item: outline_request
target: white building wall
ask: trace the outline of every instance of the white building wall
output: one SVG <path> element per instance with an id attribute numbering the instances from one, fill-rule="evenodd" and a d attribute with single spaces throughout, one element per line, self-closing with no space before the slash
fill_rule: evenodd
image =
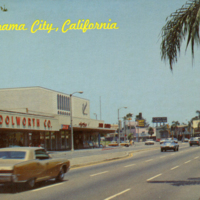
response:
<path id="1" fill-rule="evenodd" d="M 72 105 L 73 117 L 78 117 L 83 118 L 90 119 L 90 104 L 89 100 L 79 98 L 75 96 L 72 96 Z"/>
<path id="2" fill-rule="evenodd" d="M 28 112 L 31 113 L 51 114 L 54 115 L 58 114 L 59 109 L 58 111 L 57 104 L 57 94 L 62 95 L 70 98 L 70 95 L 51 90 L 45 88 L 39 87 L 29 87 L 25 88 L 18 88 L 4 89 L 0 89 L 0 110 L 10 110 L 20 112 L 26 112 L 26 108 L 28 108 Z M 72 96 L 73 117 L 78 117 L 83 118 L 90 119 L 90 104 L 89 100 L 88 100 L 74 96 Z M 68 112 L 70 115 L 70 111 L 67 111 L 63 110 L 63 112 Z"/>

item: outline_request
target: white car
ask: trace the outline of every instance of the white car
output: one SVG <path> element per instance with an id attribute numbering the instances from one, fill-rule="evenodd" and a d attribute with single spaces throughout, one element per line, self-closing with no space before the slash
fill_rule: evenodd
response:
<path id="1" fill-rule="evenodd" d="M 153 139 L 148 139 L 145 141 L 145 145 L 154 145 L 154 143 Z"/>

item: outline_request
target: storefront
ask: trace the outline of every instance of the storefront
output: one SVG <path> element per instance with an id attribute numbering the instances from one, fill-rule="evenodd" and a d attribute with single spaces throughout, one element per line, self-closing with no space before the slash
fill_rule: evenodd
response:
<path id="1" fill-rule="evenodd" d="M 6 147 L 23 146 L 39 146 L 43 147 L 48 150 L 71 150 L 71 134 L 70 125 L 64 125 L 59 123 L 59 117 L 55 116 L 39 115 L 9 111 L 4 110 L 0 110 L 0 148 Z M 108 125 L 104 125 L 102 128 L 102 124 L 99 124 L 99 127 L 93 128 L 89 128 L 81 124 L 77 127 L 76 125 L 73 129 L 74 143 L 74 149 L 79 149 L 92 148 L 98 140 L 100 134 L 106 134 L 104 133 L 114 132 L 114 130 L 104 127 L 108 127 Z"/>
<path id="2" fill-rule="evenodd" d="M 0 147 L 15 146 L 41 146 L 49 150 L 64 150 L 71 149 L 71 138 L 70 117 L 71 119 L 70 101 L 72 101 L 73 119 L 73 133 L 74 149 L 91 148 L 93 144 L 97 142 L 100 137 L 100 134 L 114 133 L 115 131 L 109 124 L 105 124 L 103 120 L 91 119 L 90 116 L 90 101 L 86 99 L 74 96 L 70 97 L 70 95 L 56 91 L 41 87 L 26 87 L 24 88 L 12 88 L 0 89 L 0 103 L 1 107 L 0 114 Z"/>

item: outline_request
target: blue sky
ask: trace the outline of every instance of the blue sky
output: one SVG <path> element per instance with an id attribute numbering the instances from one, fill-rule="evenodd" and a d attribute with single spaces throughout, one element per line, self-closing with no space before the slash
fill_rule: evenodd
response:
<path id="1" fill-rule="evenodd" d="M 1 43 L 0 55 L 1 61 L 0 88 L 40 86 L 69 94 L 79 90 L 85 93 L 76 95 L 90 100 L 91 119 L 96 117 L 93 113 L 97 113 L 97 118 L 100 119 L 100 96 L 101 98 L 101 118 L 107 123 L 117 123 L 117 109 L 125 106 L 129 108 L 120 110 L 120 118 L 129 113 L 137 115 L 140 111 L 150 124 L 152 117 L 168 117 L 169 124 L 173 121 L 186 122 L 196 115 L 196 110 L 200 110 L 200 94 L 198 90 L 200 69 L 199 65 L 198 48 L 195 49 L 195 58 L 193 66 L 190 47 L 185 54 L 185 44 L 183 43 L 178 63 L 174 65 L 174 71 L 170 71 L 168 63 L 161 61 L 159 33 L 165 24 L 166 17 L 186 3 L 182 0 L 159 1 L 137 0 L 93 0 L 62 0 L 58 1 L 52 0 L 12 0 L 8 1 L 4 0 L 0 3 L 6 6 L 9 12 L 0 12 L 0 24 L 26 24 L 27 31 L 0 31 Z M 62 24 L 69 18 L 73 23 L 77 23 L 79 19 L 84 20 L 89 19 L 92 23 L 99 22 L 116 22 L 119 29 L 113 30 L 88 30 L 84 33 L 80 30 L 70 30 L 63 34 L 61 30 Z M 29 31 L 35 20 L 43 20 L 60 29 L 56 32 L 38 31 L 34 34 Z"/>

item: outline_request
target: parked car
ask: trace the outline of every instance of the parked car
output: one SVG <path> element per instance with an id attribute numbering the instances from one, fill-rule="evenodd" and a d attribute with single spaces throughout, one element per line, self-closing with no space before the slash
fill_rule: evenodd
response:
<path id="1" fill-rule="evenodd" d="M 154 145 L 154 143 L 153 139 L 148 139 L 145 141 L 145 145 Z"/>
<path id="2" fill-rule="evenodd" d="M 70 168 L 70 161 L 65 158 L 52 158 L 43 148 L 33 147 L 14 147 L 12 148 L 4 148 L 0 149 L 0 184 L 12 183 L 11 184 L 25 183 L 28 188 L 33 188 L 36 182 L 38 182 L 54 178 L 58 181 L 63 181 L 65 173 L 67 173 Z"/>
<path id="3" fill-rule="evenodd" d="M 116 141 L 110 141 L 112 142 L 107 145 L 109 146 L 118 146 L 118 142 Z"/>
<path id="4" fill-rule="evenodd" d="M 198 145 L 199 147 L 200 143 L 199 138 L 197 137 L 191 137 L 189 143 L 190 146 L 194 145 Z"/>
<path id="5" fill-rule="evenodd" d="M 161 152 L 165 151 L 170 150 L 178 151 L 179 149 L 179 144 L 173 141 L 168 141 L 164 142 L 164 143 L 160 145 L 161 149 Z"/>
<path id="6" fill-rule="evenodd" d="M 130 142 L 128 141 L 121 141 L 120 143 L 120 147 L 121 146 L 129 147 L 130 146 Z"/>
<path id="7" fill-rule="evenodd" d="M 129 147 L 130 145 L 129 141 L 124 141 L 126 142 L 122 141 L 120 142 L 120 146 L 124 146 Z M 107 145 L 109 146 L 119 146 L 117 141 L 113 141 L 109 144 Z"/>
<path id="8" fill-rule="evenodd" d="M 189 139 L 188 138 L 184 138 L 183 142 L 189 142 Z"/>

